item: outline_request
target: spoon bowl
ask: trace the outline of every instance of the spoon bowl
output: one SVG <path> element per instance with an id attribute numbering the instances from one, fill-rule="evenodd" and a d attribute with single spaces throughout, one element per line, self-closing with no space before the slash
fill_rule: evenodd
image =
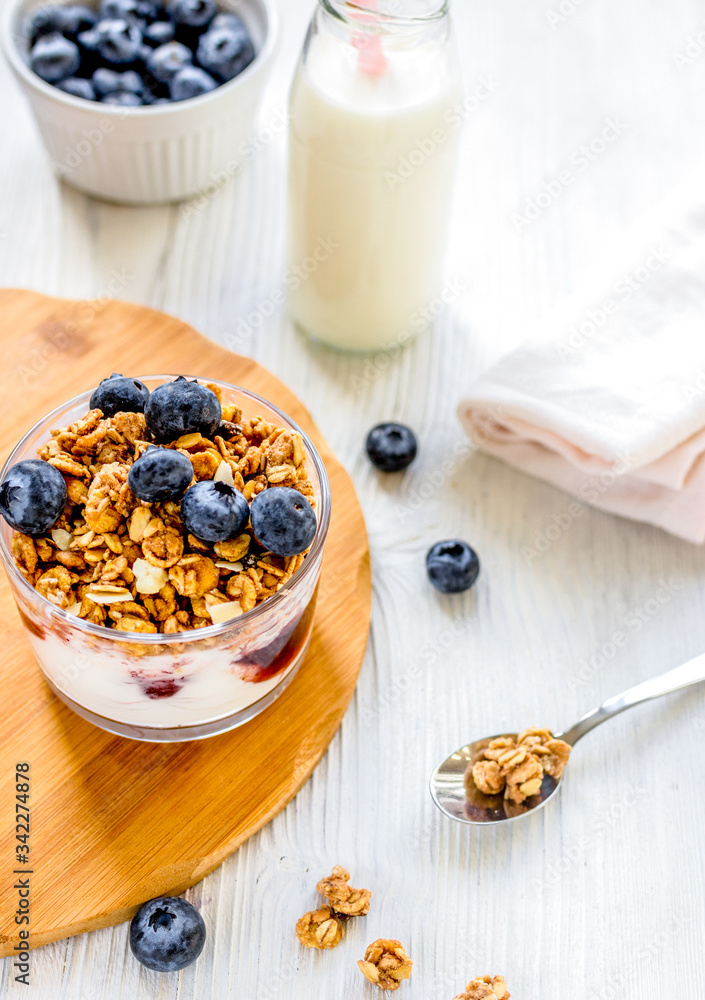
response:
<path id="1" fill-rule="evenodd" d="M 494 737 L 489 737 L 470 743 L 456 751 L 440 763 L 432 774 L 430 784 L 431 795 L 439 809 L 451 818 L 469 825 L 489 825 L 509 822 L 542 807 L 557 791 L 561 782 L 545 774 L 539 793 L 519 805 L 504 798 L 503 794 L 488 795 L 480 791 L 475 784 L 470 773 L 471 768 L 491 741 L 502 736 L 510 736 L 516 740 L 517 734 L 502 733 Z"/>

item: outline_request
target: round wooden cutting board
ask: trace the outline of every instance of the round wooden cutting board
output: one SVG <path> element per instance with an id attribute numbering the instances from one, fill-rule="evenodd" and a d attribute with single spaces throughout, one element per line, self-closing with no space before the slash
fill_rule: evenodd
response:
<path id="1" fill-rule="evenodd" d="M 0 611 L 3 627 L 2 696 L 0 703 L 0 801 L 5 818 L 0 825 L 0 851 L 4 887 L 0 929 L 0 955 L 11 955 L 18 940 L 15 881 L 15 763 L 30 762 L 31 948 L 72 934 L 128 920 L 142 902 L 162 893 L 179 893 L 205 876 L 287 804 L 309 777 L 339 726 L 353 692 L 364 655 L 370 619 L 371 585 L 365 522 L 351 481 L 321 438 L 304 406 L 283 384 L 256 363 L 218 347 L 175 318 L 153 310 L 116 301 L 80 303 L 49 298 L 25 291 L 0 290 L 2 458 L 41 415 L 115 371 L 131 374 L 172 373 L 216 378 L 240 385 L 273 401 L 305 428 L 321 452 L 332 485 L 333 509 L 312 640 L 305 662 L 283 695 L 259 717 L 235 731 L 205 740 L 178 744 L 143 744 L 106 733 L 75 715 L 49 691 L 33 657 L 3 573 L 0 585 Z"/>

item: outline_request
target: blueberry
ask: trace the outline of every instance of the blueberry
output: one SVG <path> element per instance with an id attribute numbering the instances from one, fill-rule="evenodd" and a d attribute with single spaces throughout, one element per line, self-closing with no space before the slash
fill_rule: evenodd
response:
<path id="1" fill-rule="evenodd" d="M 204 542 L 214 542 L 233 538 L 242 533 L 249 521 L 250 511 L 247 501 L 242 493 L 224 482 L 203 480 L 190 487 L 183 496 L 181 503 L 181 516 L 186 530 Z"/>
<path id="2" fill-rule="evenodd" d="M 131 107 L 135 107 L 142 106 L 144 103 L 141 97 L 133 92 L 123 91 L 115 91 L 107 94 L 100 99 L 101 103 L 118 106 Z"/>
<path id="3" fill-rule="evenodd" d="M 92 83 L 98 97 L 102 98 L 108 94 L 119 92 L 129 92 L 142 97 L 144 89 L 143 81 L 137 72 L 132 70 L 121 73 L 101 66 L 93 73 Z"/>
<path id="4" fill-rule="evenodd" d="M 96 101 L 96 94 L 93 86 L 90 81 L 82 78 L 71 77 L 58 83 L 56 86 L 63 91 L 73 96 L 92 101 Z"/>
<path id="5" fill-rule="evenodd" d="M 216 89 L 218 84 L 210 75 L 200 68 L 187 66 L 177 72 L 170 82 L 169 88 L 172 101 L 181 101 L 197 97 Z"/>
<path id="6" fill-rule="evenodd" d="M 101 39 L 100 33 L 96 27 L 79 34 L 77 40 L 80 48 L 84 53 L 97 54 Z"/>
<path id="7" fill-rule="evenodd" d="M 217 30 L 222 28 L 226 28 L 236 33 L 242 33 L 245 37 L 249 37 L 249 33 L 242 19 L 236 14 L 229 12 L 221 12 L 216 15 L 209 26 L 209 30 Z"/>
<path id="8" fill-rule="evenodd" d="M 100 409 L 105 417 L 112 417 L 118 412 L 144 412 L 146 404 L 149 398 L 149 391 L 145 385 L 139 381 L 114 372 L 109 378 L 103 379 L 91 395 L 89 405 L 91 409 Z"/>
<path id="9" fill-rule="evenodd" d="M 79 68 L 81 60 L 78 46 L 55 31 L 54 33 L 42 35 L 32 49 L 30 55 L 30 65 L 33 71 L 46 82 L 54 84 L 73 76 Z"/>
<path id="10" fill-rule="evenodd" d="M 149 969 L 159 972 L 172 972 L 180 970 L 193 963 L 200 955 L 205 943 L 206 927 L 198 910 L 186 900 L 178 897 L 157 897 L 142 905 L 131 922 L 129 934 L 130 947 L 135 958 Z"/>
<path id="11" fill-rule="evenodd" d="M 196 380 L 189 381 L 183 376 L 179 376 L 175 381 L 163 384 L 153 390 L 145 407 L 145 415 L 147 426 L 159 441 L 172 441 L 187 433 L 198 432 L 211 438 L 220 423 L 222 413 L 220 403 L 214 393 Z"/>
<path id="12" fill-rule="evenodd" d="M 417 453 L 417 442 L 413 431 L 405 425 L 390 422 L 377 425 L 369 432 L 366 442 L 366 451 L 372 463 L 380 470 L 386 472 L 395 472 L 404 469 L 411 464 Z"/>
<path id="13" fill-rule="evenodd" d="M 186 46 L 176 41 L 172 41 L 158 47 L 151 53 L 147 61 L 147 69 L 157 81 L 168 84 L 178 71 L 187 66 L 192 64 L 193 54 Z"/>
<path id="14" fill-rule="evenodd" d="M 136 25 L 141 28 L 145 24 L 145 19 L 140 14 L 138 6 L 138 0 L 101 0 L 99 7 L 99 16 L 101 20 L 123 20 Z"/>
<path id="15" fill-rule="evenodd" d="M 62 31 L 63 23 L 63 8 L 57 5 L 38 8 L 32 15 L 26 25 L 26 29 L 30 42 L 30 46 L 33 46 L 42 35 L 49 34 Z"/>
<path id="16" fill-rule="evenodd" d="M 84 5 L 74 4 L 63 6 L 56 4 L 52 6 L 39 8 L 31 17 L 28 24 L 27 31 L 32 46 L 43 35 L 55 32 L 62 33 L 74 41 L 79 32 L 86 31 L 93 27 L 97 19 L 96 12 Z"/>
<path id="17" fill-rule="evenodd" d="M 61 11 L 61 26 L 60 30 L 73 41 L 79 33 L 84 32 L 93 28 L 98 19 L 96 12 L 89 7 L 81 4 L 72 4 L 59 8 Z"/>
<path id="18" fill-rule="evenodd" d="M 144 92 L 144 84 L 140 74 L 133 70 L 129 70 L 121 74 L 116 74 L 120 77 L 118 90 L 124 92 L 135 94 L 141 98 Z"/>
<path id="19" fill-rule="evenodd" d="M 133 62 L 137 59 L 142 43 L 142 37 L 139 29 L 136 25 L 122 19 L 102 20 L 97 25 L 98 37 L 98 52 L 105 62 L 112 66 L 123 66 Z"/>
<path id="20" fill-rule="evenodd" d="M 145 21 L 150 23 L 162 17 L 166 17 L 166 13 L 161 4 L 154 0 L 137 0 L 137 11 L 140 17 Z M 167 23 L 165 20 L 160 23 Z"/>
<path id="21" fill-rule="evenodd" d="M 174 40 L 175 32 L 175 27 L 170 21 L 155 21 L 146 27 L 143 32 L 143 38 L 145 43 L 152 48 L 156 48 Z"/>
<path id="22" fill-rule="evenodd" d="M 205 28 L 212 20 L 217 13 L 214 0 L 170 0 L 167 6 L 168 15 L 174 23 L 192 28 Z"/>
<path id="23" fill-rule="evenodd" d="M 296 490 L 286 487 L 274 487 L 257 494 L 253 499 L 250 512 L 252 529 L 258 541 L 268 550 L 279 556 L 286 557 L 301 553 L 311 545 L 317 529 L 317 521 L 315 512 L 308 499 Z"/>
<path id="24" fill-rule="evenodd" d="M 128 475 L 128 484 L 133 494 L 141 500 L 151 503 L 179 499 L 189 487 L 193 479 L 193 465 L 187 456 L 175 450 L 150 446 L 145 452 L 130 468 Z"/>
<path id="25" fill-rule="evenodd" d="M 225 27 L 217 29 L 210 28 L 199 40 L 196 57 L 196 61 L 215 78 L 221 82 L 225 82 L 237 76 L 253 61 L 255 53 L 249 37 Z"/>
<path id="26" fill-rule="evenodd" d="M 470 589 L 477 579 L 480 571 L 480 563 L 476 552 L 463 540 L 447 540 L 435 544 L 429 551 L 426 558 L 427 574 L 432 584 L 440 591 L 446 593 L 457 593 Z"/>
<path id="27" fill-rule="evenodd" d="M 33 459 L 20 462 L 11 467 L 0 486 L 0 514 L 13 529 L 32 536 L 40 536 L 49 530 L 61 516 L 67 500 L 67 488 L 64 478 L 57 469 L 38 459 Z"/>

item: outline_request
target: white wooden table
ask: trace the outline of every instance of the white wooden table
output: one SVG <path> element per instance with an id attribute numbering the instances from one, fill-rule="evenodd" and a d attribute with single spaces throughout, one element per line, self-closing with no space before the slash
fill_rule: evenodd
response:
<path id="1" fill-rule="evenodd" d="M 705 10 L 697 0 L 455 0 L 468 96 L 488 79 L 500 85 L 467 119 L 448 273 L 467 286 L 438 320 L 437 329 L 396 357 L 352 358 L 306 344 L 281 311 L 248 332 L 237 321 L 261 311 L 283 279 L 285 136 L 277 135 L 231 184 L 192 213 L 173 206 L 130 210 L 96 202 L 54 182 L 29 113 L 4 66 L 0 68 L 3 121 L 0 158 L 0 283 L 85 299 L 112 294 L 168 310 L 215 339 L 264 363 L 301 395 L 357 482 L 369 525 L 375 584 L 372 638 L 354 701 L 320 768 L 286 811 L 188 895 L 202 910 L 210 932 L 204 956 L 178 977 L 144 971 L 128 953 L 127 924 L 60 942 L 33 953 L 30 989 L 14 984 L 8 959 L 3 963 L 0 996 L 64 1000 L 301 1000 L 374 996 L 354 964 L 376 936 L 401 938 L 416 963 L 404 1000 L 450 1000 L 474 974 L 503 972 L 516 1000 L 641 1000 L 705 996 L 704 690 L 683 694 L 633 711 L 587 737 L 575 755 L 564 791 L 551 808 L 510 828 L 472 831 L 443 819 L 427 793 L 427 778 L 439 758 L 471 737 L 541 723 L 560 729 L 604 698 L 705 650 L 705 556 L 701 550 L 646 527 L 588 510 L 535 561 L 521 555 L 571 502 L 564 494 L 467 449 L 453 409 L 465 385 L 571 289 L 614 241 L 705 156 L 705 52 L 699 42 L 689 45 L 694 58 L 679 68 L 675 58 L 704 27 Z M 338 862 L 375 893 L 371 915 L 350 925 L 343 945 L 332 953 L 306 953 L 295 940 L 292 924 L 315 903 L 314 882 Z M 447 599 L 430 591 L 422 564 L 429 544 L 458 533 L 477 547 L 484 565 L 481 580 L 469 595 Z M 400 485 L 375 475 L 361 451 L 366 429 L 384 417 L 407 421 L 420 433 L 421 455 Z M 283 47 L 261 116 L 262 128 L 281 114 L 312 0 L 288 0 L 283 6 Z M 532 224 L 518 228 L 514 217 L 566 168 L 575 176 Z M 583 168 L 577 150 L 600 136 L 609 118 L 623 123 L 620 135 Z M 635 615 L 640 624 L 617 651 L 608 643 Z"/>

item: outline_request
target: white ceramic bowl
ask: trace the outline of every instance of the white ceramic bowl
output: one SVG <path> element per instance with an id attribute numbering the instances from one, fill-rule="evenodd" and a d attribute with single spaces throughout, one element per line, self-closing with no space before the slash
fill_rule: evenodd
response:
<path id="1" fill-rule="evenodd" d="M 226 0 L 218 3 L 219 9 L 239 13 L 252 35 L 257 57 L 238 77 L 202 96 L 174 104 L 127 108 L 86 101 L 72 96 L 44 82 L 28 67 L 26 31 L 22 31 L 29 13 L 37 7 L 46 5 L 52 0 L 7 0 L 1 26 L 2 42 L 8 60 L 30 102 L 55 171 L 66 182 L 90 194 L 113 201 L 137 204 L 178 201 L 214 186 L 222 186 L 248 154 L 256 112 L 275 52 L 278 27 L 275 0 Z"/>

